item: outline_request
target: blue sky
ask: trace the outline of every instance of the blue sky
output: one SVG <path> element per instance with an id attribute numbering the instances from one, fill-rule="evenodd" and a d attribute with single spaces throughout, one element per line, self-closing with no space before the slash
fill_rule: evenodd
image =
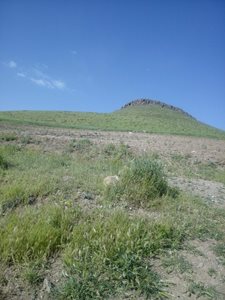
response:
<path id="1" fill-rule="evenodd" d="M 225 130 L 225 0 L 219 0 L 72 0 L 26 0 L 0 0 L 0 110 L 62 110 L 108 112 L 115 110 L 130 100 L 143 97 L 157 99 L 184 109 L 201 121 Z"/>

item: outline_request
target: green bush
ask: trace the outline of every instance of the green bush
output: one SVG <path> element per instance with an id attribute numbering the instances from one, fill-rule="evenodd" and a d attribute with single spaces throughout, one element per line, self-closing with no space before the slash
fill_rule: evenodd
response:
<path id="1" fill-rule="evenodd" d="M 119 200 L 124 200 L 136 206 L 147 206 L 151 205 L 152 200 L 163 196 L 168 194 L 174 196 L 176 195 L 177 191 L 169 187 L 164 175 L 163 170 L 161 166 L 157 161 L 146 158 L 140 158 L 132 161 L 129 166 L 124 168 L 119 174 L 120 180 L 116 185 L 108 186 L 106 189 L 105 193 L 106 198 L 112 201 Z"/>

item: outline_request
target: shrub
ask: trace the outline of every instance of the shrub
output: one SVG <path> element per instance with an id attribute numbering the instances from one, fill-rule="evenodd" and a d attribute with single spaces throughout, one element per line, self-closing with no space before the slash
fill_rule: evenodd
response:
<path id="1" fill-rule="evenodd" d="M 167 182 L 161 166 L 157 161 L 151 160 L 147 158 L 140 158 L 132 161 L 129 166 L 124 168 L 119 175 L 120 178 L 119 183 L 113 186 L 109 186 L 106 190 L 106 198 L 112 200 L 124 200 L 134 205 L 139 206 L 148 206 L 151 204 L 151 200 L 161 197 L 168 194 L 175 196 L 177 191 L 169 187 Z"/>

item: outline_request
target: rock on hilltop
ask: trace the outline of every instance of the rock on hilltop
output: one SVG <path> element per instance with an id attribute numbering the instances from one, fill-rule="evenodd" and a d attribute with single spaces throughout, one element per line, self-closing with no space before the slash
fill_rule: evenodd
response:
<path id="1" fill-rule="evenodd" d="M 163 102 L 156 100 L 141 98 L 142 99 L 137 99 L 130 102 L 129 102 L 120 108 L 122 109 L 133 106 L 151 105 L 157 105 L 163 108 L 164 107 L 181 113 L 193 119 L 196 119 L 188 113 L 181 109 L 172 105 L 167 104 Z"/>

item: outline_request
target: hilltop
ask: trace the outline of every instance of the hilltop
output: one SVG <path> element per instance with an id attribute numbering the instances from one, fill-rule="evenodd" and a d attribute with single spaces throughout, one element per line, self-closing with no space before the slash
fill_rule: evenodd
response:
<path id="1" fill-rule="evenodd" d="M 111 113 L 78 112 L 50 111 L 16 111 L 0 112 L 0 124 L 29 125 L 53 127 L 60 128 L 72 128 L 86 130 L 122 131 L 143 132 L 149 133 L 192 136 L 225 139 L 225 132 L 208 125 L 202 123 L 198 121 L 192 116 L 181 109 L 165 103 L 158 101 L 146 99 L 138 99 L 125 104 L 122 108 Z"/>
<path id="2" fill-rule="evenodd" d="M 176 107 L 172 105 L 167 104 L 161 101 L 157 100 L 148 99 L 144 98 L 140 98 L 140 99 L 133 100 L 124 105 L 121 109 L 122 109 L 133 106 L 148 105 L 156 105 L 163 108 L 165 107 L 174 111 L 180 112 L 180 113 L 184 114 L 184 115 L 192 118 L 195 119 L 194 117 L 180 108 Z"/>

